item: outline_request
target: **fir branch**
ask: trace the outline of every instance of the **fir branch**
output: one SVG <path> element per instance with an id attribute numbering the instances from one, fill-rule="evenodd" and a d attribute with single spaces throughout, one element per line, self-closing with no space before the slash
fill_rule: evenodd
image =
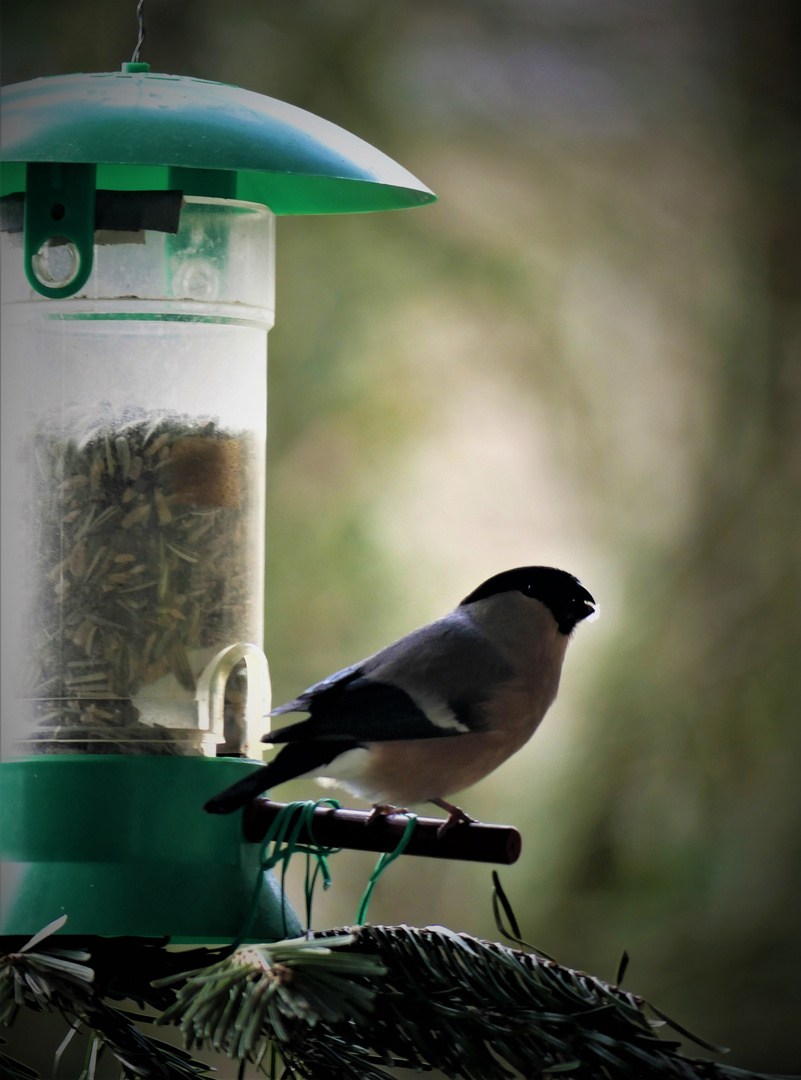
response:
<path id="1" fill-rule="evenodd" d="M 156 1022 L 163 1024 L 174 1022 L 181 1028 L 187 1046 L 208 1045 L 232 1058 L 262 1061 L 271 1042 L 292 1045 L 295 1032 L 317 1027 L 334 1029 L 345 1022 L 362 1028 L 373 1009 L 375 990 L 367 981 L 380 978 L 386 969 L 376 957 L 340 951 L 357 939 L 350 933 L 329 938 L 323 943 L 304 938 L 269 944 L 240 947 L 230 956 L 206 969 L 157 981 L 156 987 L 183 982 L 175 1001 Z M 300 1058 L 292 1067 L 297 1071 L 303 1067 Z"/>
<path id="2" fill-rule="evenodd" d="M 207 1066 L 192 1059 L 187 1052 L 146 1036 L 136 1024 L 154 1019 L 145 1015 L 138 1016 L 106 1004 L 101 995 L 129 996 L 118 990 L 115 995 L 108 983 L 98 992 L 94 968 L 85 963 L 93 958 L 88 948 L 90 941 L 83 938 L 82 947 L 62 948 L 42 943 L 65 922 L 62 917 L 16 950 L 0 957 L 0 1021 L 10 1028 L 20 1008 L 26 1007 L 38 1012 L 60 1012 L 73 1027 L 85 1025 L 95 1046 L 94 1060 L 107 1048 L 120 1063 L 124 1080 L 147 1078 L 170 1080 L 198 1080 L 209 1075 Z M 159 957 L 162 967 L 176 956 L 187 955 L 170 953 L 146 943 L 131 950 L 130 939 L 120 939 L 132 956 L 139 952 L 139 963 L 133 965 L 133 972 L 142 970 L 142 959 Z M 0 1058 L 12 1077 L 36 1076 L 27 1067 L 4 1057 Z M 91 939 L 91 944 L 102 955 L 104 939 Z M 149 987 L 148 997 L 156 993 Z"/>
<path id="3" fill-rule="evenodd" d="M 283 1080 L 386 1080 L 385 1066 L 440 1070 L 455 1080 L 510 1080 L 519 1073 L 534 1080 L 567 1075 L 576 1080 L 751 1080 L 768 1080 L 766 1075 L 683 1055 L 678 1042 L 658 1036 L 661 1014 L 636 995 L 533 954 L 438 927 L 362 926 L 311 934 L 308 938 L 230 949 L 169 950 L 164 943 L 138 939 L 60 938 L 56 949 L 43 932 L 0 959 L 0 1012 L 10 1024 L 20 1007 L 61 1012 L 74 1025 L 88 1030 L 95 1060 L 104 1047 L 117 1057 L 126 1080 L 196 1080 L 209 1075 L 207 1067 L 189 1057 L 195 1047 L 214 1049 L 239 1062 L 250 1061 L 267 1074 L 277 1052 L 284 1064 Z M 187 1051 L 172 1048 L 146 1035 L 137 1025 L 153 1021 L 181 1027 Z M 108 1002 L 128 997 L 163 1011 L 159 1018 L 126 1012 Z M 4 1057 L 2 1064 L 13 1078 L 29 1080 L 33 1073 Z"/>
<path id="4" fill-rule="evenodd" d="M 356 940 L 345 949 L 379 958 L 387 971 L 378 988 L 368 1031 L 359 1032 L 373 1050 L 383 1056 L 385 1064 L 411 1063 L 414 1068 L 434 1068 L 465 1080 L 507 1080 L 513 1069 L 530 1077 L 546 1077 L 563 1071 L 580 1080 L 665 1078 L 720 1080 L 758 1080 L 767 1076 L 683 1055 L 678 1042 L 659 1038 L 644 999 L 583 973 L 527 953 L 439 927 L 425 928 L 366 926 L 352 930 Z M 315 941 L 324 941 L 328 933 L 341 934 L 340 930 L 314 934 Z"/>

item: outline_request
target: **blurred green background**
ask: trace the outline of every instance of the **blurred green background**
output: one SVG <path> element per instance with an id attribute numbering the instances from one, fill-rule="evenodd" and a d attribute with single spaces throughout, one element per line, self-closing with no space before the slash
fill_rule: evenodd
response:
<path id="1" fill-rule="evenodd" d="M 729 1063 L 775 1071 L 801 1068 L 799 967 L 801 963 L 801 532 L 801 71 L 797 61 L 801 10 L 795 0 L 286 0 L 146 0 L 143 58 L 156 70 L 232 82 L 317 112 L 386 151 L 438 193 L 441 202 L 419 210 L 360 216 L 278 219 L 278 322 L 270 337 L 267 643 L 277 702 L 450 608 L 485 577 L 519 563 L 551 563 L 576 573 L 602 603 L 601 621 L 580 627 L 566 659 L 561 696 L 531 744 L 459 802 L 486 820 L 516 823 L 525 837 L 521 861 L 501 874 L 525 936 L 565 963 L 612 980 L 623 947 L 633 958 L 625 984 L 707 1038 L 733 1047 Z M 2 80 L 118 68 L 136 43 L 135 2 L 18 0 L 3 5 Z M 495 939 L 488 869 L 408 859 L 393 865 L 375 891 L 372 922 L 438 923 Z M 317 927 L 351 922 L 374 857 L 345 852 L 333 861 L 334 887 L 315 904 Z M 320 788 L 296 782 L 279 797 L 319 797 Z"/>

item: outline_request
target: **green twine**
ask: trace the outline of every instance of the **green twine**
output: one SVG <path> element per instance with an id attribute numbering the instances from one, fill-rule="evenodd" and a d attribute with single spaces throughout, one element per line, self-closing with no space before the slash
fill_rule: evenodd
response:
<path id="1" fill-rule="evenodd" d="M 300 851 L 306 854 L 305 898 L 307 932 L 311 925 L 313 894 L 318 875 L 322 876 L 324 890 L 331 886 L 331 878 L 327 858 L 340 849 L 323 847 L 314 840 L 312 824 L 314 812 L 319 805 L 340 809 L 340 803 L 334 799 L 322 799 L 315 801 L 301 801 L 289 803 L 281 809 L 272 823 L 259 849 L 259 863 L 248 913 L 243 928 L 231 948 L 237 949 L 247 937 L 256 913 L 265 873 L 281 862 L 282 917 L 286 936 L 286 894 L 285 881 L 288 865 L 295 853 Z M 312 845 L 301 844 L 298 839 L 304 829 L 312 839 Z M 316 862 L 314 873 L 310 875 L 310 864 L 313 856 Z M 272 844 L 272 852 L 267 853 Z"/>
<path id="2" fill-rule="evenodd" d="M 304 886 L 307 934 L 311 927 L 313 897 L 318 878 L 322 879 L 323 889 L 328 890 L 332 881 L 327 859 L 341 849 L 322 846 L 315 839 L 313 833 L 313 815 L 318 806 L 328 806 L 338 810 L 341 804 L 335 799 L 328 798 L 315 801 L 300 801 L 288 803 L 276 816 L 260 846 L 259 853 L 259 864 L 247 916 L 239 935 L 230 947 L 232 952 L 239 947 L 248 935 L 256 914 L 265 873 L 281 862 L 282 917 L 286 936 L 286 874 L 289 863 L 297 851 L 306 854 L 306 866 Z M 381 855 L 369 880 L 359 905 L 355 925 L 364 925 L 368 908 L 376 883 L 385 870 L 407 847 L 417 822 L 417 815 L 410 813 L 404 833 L 394 851 Z M 299 838 L 304 829 L 311 838 L 312 844 L 299 843 Z M 315 865 L 311 871 L 312 858 Z"/>
<path id="3" fill-rule="evenodd" d="M 366 921 L 367 913 L 371 897 L 378 880 L 387 867 L 399 856 L 403 853 L 411 839 L 417 822 L 417 814 L 408 813 L 408 821 L 404 832 L 396 848 L 391 852 L 382 854 L 379 859 L 375 868 L 369 879 L 368 883 L 360 902 L 356 917 L 356 926 L 362 926 Z"/>

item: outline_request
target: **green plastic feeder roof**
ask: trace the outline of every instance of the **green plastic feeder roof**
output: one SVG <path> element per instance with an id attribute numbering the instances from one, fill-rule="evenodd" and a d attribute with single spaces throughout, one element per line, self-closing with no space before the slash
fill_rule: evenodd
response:
<path id="1" fill-rule="evenodd" d="M 97 164 L 97 189 L 136 190 L 168 190 L 177 187 L 175 169 L 181 168 L 181 186 L 185 194 L 217 196 L 261 203 L 278 215 L 365 212 L 418 206 L 433 202 L 437 197 L 409 172 L 364 141 L 320 117 L 286 103 L 238 87 L 189 77 L 151 73 L 144 64 L 125 64 L 121 72 L 44 77 L 2 88 L 1 173 L 0 196 L 26 190 L 26 164 L 48 162 Z"/>

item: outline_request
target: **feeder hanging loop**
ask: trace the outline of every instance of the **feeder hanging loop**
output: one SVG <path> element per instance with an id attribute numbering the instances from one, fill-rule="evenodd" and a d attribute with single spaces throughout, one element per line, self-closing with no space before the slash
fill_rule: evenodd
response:
<path id="1" fill-rule="evenodd" d="M 144 17 L 144 0 L 138 0 L 136 11 L 138 30 L 138 34 L 137 41 L 132 54 L 131 63 L 139 63 L 140 59 L 140 51 L 145 38 Z"/>

